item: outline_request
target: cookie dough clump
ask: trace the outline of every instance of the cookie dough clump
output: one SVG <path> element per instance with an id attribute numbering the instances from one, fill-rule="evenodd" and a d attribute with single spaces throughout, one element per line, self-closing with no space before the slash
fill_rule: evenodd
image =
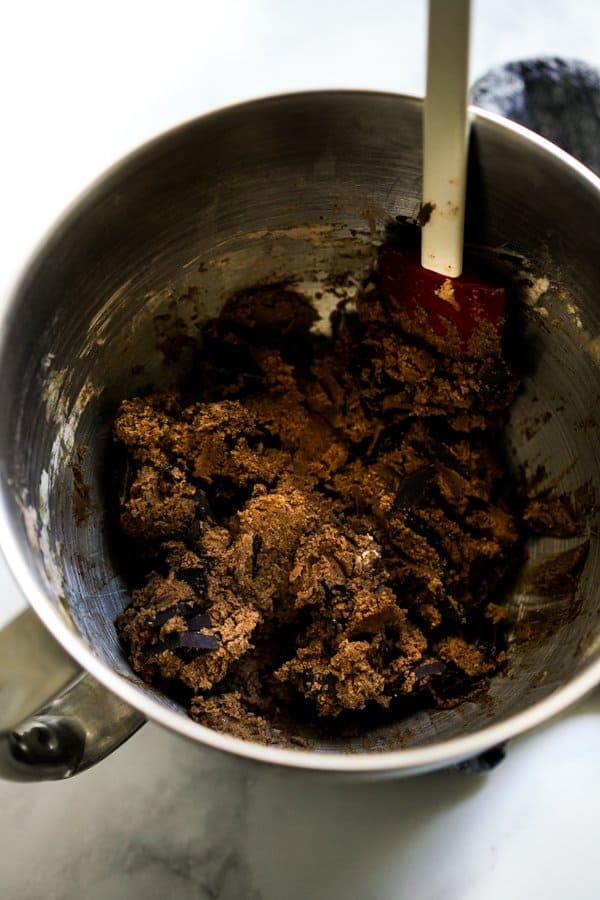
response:
<path id="1" fill-rule="evenodd" d="M 364 291 L 353 310 L 341 308 L 334 313 L 330 340 L 310 331 L 317 315 L 307 301 L 288 287 L 277 285 L 239 293 L 205 329 L 198 377 L 189 391 L 156 393 L 122 402 L 113 431 L 127 458 L 127 478 L 120 511 L 120 527 L 145 575 L 116 624 L 133 669 L 145 680 L 184 700 L 197 722 L 252 740 L 273 741 L 296 734 L 294 723 L 311 722 L 332 728 L 365 725 L 375 713 L 398 717 L 405 703 L 448 706 L 466 698 L 503 664 L 502 609 L 497 603 L 499 588 L 519 556 L 519 521 L 507 476 L 496 450 L 500 431 L 518 383 L 502 358 L 450 359 L 414 342 L 394 327 L 376 287 Z"/>

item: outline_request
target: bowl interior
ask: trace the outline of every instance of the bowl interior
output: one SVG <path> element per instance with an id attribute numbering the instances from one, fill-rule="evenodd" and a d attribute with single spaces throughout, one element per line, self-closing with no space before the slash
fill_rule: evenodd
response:
<path id="1" fill-rule="evenodd" d="M 388 95 L 330 92 L 269 99 L 216 113 L 183 126 L 149 144 L 110 172 L 75 206 L 37 256 L 17 291 L 4 334 L 2 377 L 10 403 L 1 411 L 0 452 L 3 477 L 11 498 L 14 526 L 41 586 L 102 661 L 145 692 L 152 692 L 130 671 L 117 640 L 113 619 L 128 604 L 128 589 L 119 570 L 107 494 L 111 418 L 120 400 L 148 387 L 178 383 L 192 361 L 188 353 L 173 361 L 159 349 L 182 332 L 196 339 L 203 324 L 235 290 L 263 282 L 292 279 L 313 301 L 325 319 L 342 292 L 351 293 L 371 267 L 386 224 L 396 215 L 416 215 L 420 200 L 420 101 Z M 543 147 L 487 117 L 474 117 L 467 235 L 512 269 L 524 317 L 523 354 L 524 388 L 512 410 L 506 441 L 509 464 L 539 478 L 539 486 L 574 493 L 594 505 L 600 474 L 597 407 L 600 393 L 600 257 L 592 243 L 600 228 L 600 198 L 594 185 Z M 543 599 L 516 587 L 507 599 L 523 628 L 511 643 L 508 670 L 494 679 L 486 702 L 467 702 L 452 710 L 424 711 L 355 739 L 314 745 L 316 749 L 375 750 L 422 746 L 475 731 L 524 710 L 553 693 L 600 657 L 599 549 L 597 519 L 593 508 L 578 539 L 538 541 L 530 547 L 531 561 L 589 539 L 590 550 L 577 593 Z M 80 445 L 87 449 L 81 464 L 93 505 L 90 516 L 76 524 L 72 467 Z M 175 702 L 156 694 L 159 703 L 179 709 Z"/>

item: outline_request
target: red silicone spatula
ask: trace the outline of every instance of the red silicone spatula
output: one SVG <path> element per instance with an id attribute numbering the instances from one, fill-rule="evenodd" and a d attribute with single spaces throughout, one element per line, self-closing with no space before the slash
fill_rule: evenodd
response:
<path id="1" fill-rule="evenodd" d="M 420 261 L 416 250 L 384 247 L 379 255 L 381 286 L 392 315 L 405 330 L 422 338 L 441 352 L 453 356 L 485 356 L 499 353 L 505 314 L 505 292 L 470 271 L 462 273 L 467 165 L 468 133 L 467 97 L 469 46 L 470 0 L 430 0 L 426 99 L 424 104 L 422 226 Z"/>

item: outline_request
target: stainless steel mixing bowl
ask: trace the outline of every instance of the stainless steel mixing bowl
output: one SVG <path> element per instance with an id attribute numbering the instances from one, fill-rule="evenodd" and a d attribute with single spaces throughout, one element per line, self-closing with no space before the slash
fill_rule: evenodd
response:
<path id="1" fill-rule="evenodd" d="M 29 612 L 0 636 L 2 767 L 13 777 L 61 777 L 86 767 L 116 746 L 147 717 L 205 746 L 282 766 L 375 776 L 415 773 L 470 757 L 539 723 L 568 706 L 600 681 L 599 522 L 592 510 L 585 529 L 591 548 L 576 597 L 539 598 L 516 588 L 508 600 L 520 622 L 529 623 L 532 638 L 511 643 L 509 669 L 494 679 L 486 703 L 467 702 L 452 710 L 425 711 L 354 741 L 341 739 L 306 751 L 244 742 L 194 724 L 177 704 L 137 681 L 124 658 L 112 623 L 129 598 L 111 548 L 106 509 L 106 457 L 111 417 L 120 399 L 152 384 L 174 383 L 191 362 L 186 353 L 169 362 L 157 348 L 182 331 L 192 336 L 233 290 L 267 279 L 294 278 L 324 312 L 335 300 L 343 277 L 358 279 L 373 265 L 375 247 L 391 217 L 417 213 L 421 187 L 421 100 L 401 96 L 337 91 L 275 97 L 230 108 L 192 121 L 154 140 L 116 166 L 77 201 L 38 250 L 2 312 L 0 374 L 4 398 L 0 415 L 0 541 L 15 577 L 43 625 Z M 511 259 L 524 309 L 525 388 L 513 408 L 507 439 L 510 464 L 545 473 L 540 484 L 589 494 L 600 485 L 600 447 L 596 412 L 600 390 L 600 181 L 574 160 L 536 136 L 491 115 L 474 111 L 467 237 Z M 94 503 L 92 513 L 79 526 L 74 519 L 72 468 L 80 444 L 88 449 L 80 463 Z M 530 548 L 534 558 L 569 546 L 574 542 L 545 539 Z"/>

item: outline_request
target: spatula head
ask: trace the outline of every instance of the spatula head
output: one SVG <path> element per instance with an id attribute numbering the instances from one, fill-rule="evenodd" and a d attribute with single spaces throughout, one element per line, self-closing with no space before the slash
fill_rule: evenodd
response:
<path id="1" fill-rule="evenodd" d="M 406 332 L 421 338 L 440 352 L 456 358 L 461 356 L 478 357 L 500 355 L 505 318 L 506 296 L 502 287 L 492 285 L 475 272 L 465 270 L 459 278 L 452 279 L 421 267 L 419 252 L 415 248 L 403 249 L 383 247 L 379 255 L 379 268 L 381 288 L 393 320 Z"/>

